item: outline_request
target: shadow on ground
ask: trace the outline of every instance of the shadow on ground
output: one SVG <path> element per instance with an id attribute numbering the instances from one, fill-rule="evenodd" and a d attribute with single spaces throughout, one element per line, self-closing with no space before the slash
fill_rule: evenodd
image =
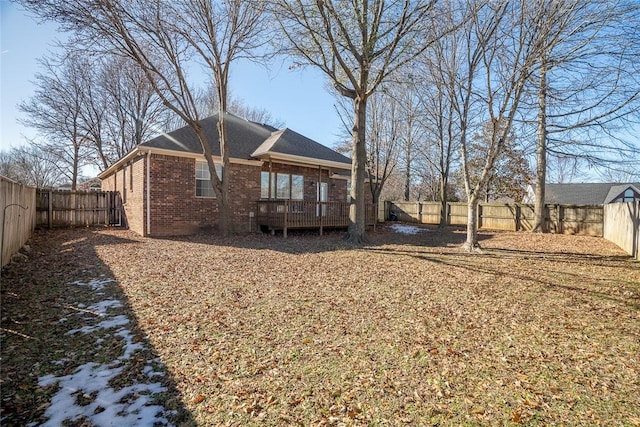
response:
<path id="1" fill-rule="evenodd" d="M 267 233 L 239 234 L 224 238 L 216 234 L 205 233 L 189 236 L 176 236 L 154 237 L 152 239 L 232 247 L 246 249 L 270 250 L 293 254 L 303 254 L 352 249 L 362 247 L 377 247 L 385 245 L 407 245 L 423 247 L 457 247 L 461 248 L 466 239 L 466 232 L 463 228 L 455 227 L 448 227 L 444 229 L 426 226 L 416 226 L 421 231 L 414 234 L 406 234 L 396 231 L 388 224 L 381 224 L 374 229 L 368 228 L 366 235 L 366 241 L 363 245 L 357 246 L 344 241 L 345 229 L 326 229 L 321 236 L 318 230 L 290 230 L 286 239 L 280 231 L 272 235 Z M 492 235 L 480 232 L 478 236 L 479 243 L 491 239 Z"/>
<path id="2" fill-rule="evenodd" d="M 171 373 L 164 369 L 154 348 L 147 340 L 109 268 L 102 263 L 95 251 L 97 245 L 129 245 L 137 242 L 87 229 L 67 229 L 69 230 L 37 231 L 29 243 L 26 261 L 9 265 L 2 272 L 1 288 L 2 306 L 2 355 L 1 378 L 2 401 L 1 424 L 5 426 L 23 426 L 32 423 L 41 424 L 50 417 L 45 415 L 60 385 L 41 386 L 38 381 L 48 374 L 57 377 L 77 375 L 82 366 L 112 366 L 111 372 L 121 372 L 109 381 L 108 386 L 113 396 L 133 384 L 154 382 L 161 386 L 162 391 L 149 396 L 148 392 L 130 393 L 123 397 L 132 403 L 143 395 L 146 409 L 164 407 L 157 424 L 190 425 L 194 424 L 191 414 L 184 409 L 182 398 Z M 93 328 L 90 333 L 81 332 L 69 334 L 70 330 L 81 327 L 88 322 L 98 322 L 113 310 L 127 316 L 126 330 Z M 100 402 L 93 413 L 70 419 L 70 425 L 95 425 L 93 418 L 109 411 L 109 402 Z M 76 402 L 67 402 L 67 406 L 89 407 L 99 394 L 79 390 L 70 392 Z M 76 283 L 86 283 L 98 279 L 106 283 L 100 291 Z M 151 416 L 145 408 L 133 409 L 129 419 Z M 122 357 L 123 351 L 128 345 L 136 349 L 130 357 Z M 91 307 L 100 307 L 101 301 L 109 308 L 102 313 Z M 154 376 L 149 378 L 148 371 L 149 362 L 154 364 Z M 110 319 L 123 320 L 118 315 Z"/>

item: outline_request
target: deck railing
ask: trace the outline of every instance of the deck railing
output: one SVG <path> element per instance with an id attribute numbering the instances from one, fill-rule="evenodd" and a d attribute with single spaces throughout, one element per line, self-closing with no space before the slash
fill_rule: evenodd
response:
<path id="1" fill-rule="evenodd" d="M 346 228 L 349 223 L 349 203 L 337 202 L 316 202 L 284 200 L 257 201 L 258 207 L 257 222 L 259 226 L 266 227 L 271 230 L 282 230 L 285 237 L 288 229 L 318 228 L 322 234 L 324 228 Z M 375 226 L 377 210 L 375 204 L 365 204 L 365 225 Z"/>

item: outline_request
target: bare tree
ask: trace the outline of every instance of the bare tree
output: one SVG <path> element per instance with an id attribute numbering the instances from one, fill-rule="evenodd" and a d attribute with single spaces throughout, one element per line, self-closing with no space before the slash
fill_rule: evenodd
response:
<path id="1" fill-rule="evenodd" d="M 429 180 L 438 182 L 438 197 L 433 199 L 441 202 L 439 228 L 444 228 L 447 223 L 447 203 L 451 198 L 449 180 L 459 147 L 460 130 L 456 125 L 457 118 L 455 114 L 456 91 L 459 77 L 457 68 L 460 60 L 460 54 L 458 46 L 459 38 L 452 35 L 438 40 L 423 55 L 414 70 L 414 78 L 412 82 L 418 97 L 418 108 L 422 111 L 421 120 L 425 129 L 425 140 L 430 143 L 421 145 L 418 151 L 420 157 L 425 160 L 423 168 L 429 172 Z M 451 12 L 441 15 L 441 19 L 448 20 L 454 19 Z M 472 14 L 474 10 L 470 10 L 466 13 Z"/>
<path id="2" fill-rule="evenodd" d="M 163 129 L 170 117 L 175 115 L 169 113 L 155 91 L 144 72 L 137 64 L 127 57 L 109 55 L 95 61 L 99 64 L 95 79 L 97 86 L 95 97 L 104 101 L 104 123 L 101 130 L 101 144 L 97 146 L 98 155 L 102 163 L 102 167 L 106 168 L 125 155 L 135 147 Z"/>
<path id="3" fill-rule="evenodd" d="M 38 15 L 62 23 L 64 28 L 74 32 L 85 46 L 127 56 L 139 66 L 164 104 L 178 116 L 192 129 L 199 140 L 208 165 L 213 188 L 217 197 L 219 217 L 218 229 L 226 236 L 231 230 L 231 215 L 229 187 L 231 177 L 228 145 L 225 132 L 224 117 L 227 110 L 229 72 L 233 61 L 248 56 L 267 40 L 262 34 L 266 17 L 263 2 L 235 0 L 212 1 L 208 0 L 184 0 L 173 2 L 161 2 L 150 0 L 117 0 L 96 2 L 92 0 L 21 0 L 22 4 Z M 195 64 L 200 64 L 205 68 L 216 88 L 219 105 L 218 128 L 222 166 L 222 177 L 217 176 L 211 147 L 200 123 L 201 113 L 198 109 L 197 90 L 189 78 L 189 71 Z"/>
<path id="4" fill-rule="evenodd" d="M 19 106 L 20 111 L 26 114 L 26 118 L 21 120 L 25 125 L 36 129 L 41 137 L 38 145 L 41 150 L 48 152 L 57 159 L 55 164 L 67 177 L 71 183 L 72 190 L 76 189 L 79 174 L 81 167 L 88 163 L 90 135 L 83 117 L 83 110 L 87 104 L 85 71 L 82 60 L 78 55 L 66 54 L 58 56 L 46 57 L 40 61 L 43 71 L 35 75 L 35 93 L 29 101 L 22 102 Z"/>
<path id="5" fill-rule="evenodd" d="M 394 85 L 390 85 L 383 90 L 372 95 L 369 100 L 369 113 L 367 118 L 366 167 L 368 185 L 374 203 L 378 203 L 387 181 L 397 168 L 401 147 L 403 120 L 401 112 L 402 107 L 396 99 L 395 92 L 398 88 Z M 352 107 L 345 97 L 339 98 L 336 108 L 344 127 L 344 141 L 336 146 L 336 150 L 346 155 L 351 154 L 353 137 L 352 132 L 353 128 Z"/>
<path id="6" fill-rule="evenodd" d="M 563 165 L 569 157 L 586 161 L 588 165 L 610 164 L 618 168 L 637 154 L 640 148 L 615 134 L 620 128 L 633 123 L 633 115 L 637 119 L 640 106 L 640 70 L 637 59 L 640 54 L 640 35 L 638 31 L 640 24 L 640 4 L 636 1 L 571 0 L 567 1 L 537 0 L 533 12 L 540 30 L 537 86 L 537 142 L 536 146 L 537 166 L 534 231 L 545 231 L 545 187 L 548 170 L 547 159 L 549 154 L 559 158 Z M 622 159 L 614 153 L 623 153 Z"/>
<path id="7" fill-rule="evenodd" d="M 263 108 L 259 107 L 250 106 L 242 99 L 229 94 L 228 108 L 228 112 L 247 120 L 262 124 L 266 124 L 279 129 L 285 127 L 285 122 L 282 120 L 273 116 L 271 112 Z M 215 87 L 210 86 L 199 95 L 199 100 L 203 114 L 212 115 L 216 113 L 219 109 L 218 96 Z"/>
<path id="8" fill-rule="evenodd" d="M 23 184 L 33 186 L 37 188 L 49 188 L 63 183 L 65 177 L 56 166 L 57 158 L 49 151 L 41 149 L 33 145 L 15 147 L 7 151 L 0 151 L 0 174 Z"/>
<path id="9" fill-rule="evenodd" d="M 459 142 L 462 173 L 468 206 L 467 237 L 463 247 L 470 251 L 479 248 L 477 233 L 477 211 L 482 192 L 490 178 L 497 158 L 503 150 L 521 101 L 525 86 L 529 79 L 535 59 L 535 44 L 537 30 L 534 23 L 524 18 L 528 16 L 527 1 L 509 2 L 511 1 L 467 2 L 464 13 L 468 18 L 458 32 L 451 35 L 453 39 L 447 49 L 452 53 L 446 54 L 453 58 L 450 73 L 456 77 L 443 86 L 453 109 Z M 491 123 L 486 132 L 486 155 L 478 176 L 471 171 L 471 146 L 469 137 L 475 129 L 481 129 L 487 122 Z"/>
<path id="10" fill-rule="evenodd" d="M 299 59 L 301 65 L 311 65 L 321 70 L 328 78 L 341 95 L 353 100 L 352 184 L 349 227 L 345 239 L 356 244 L 365 239 L 365 197 L 367 100 L 389 76 L 424 50 L 436 39 L 433 15 L 436 1 L 415 1 L 405 0 L 390 2 L 379 0 L 368 0 L 360 2 L 341 0 L 281 0 L 276 2 L 281 31 L 292 54 Z"/>

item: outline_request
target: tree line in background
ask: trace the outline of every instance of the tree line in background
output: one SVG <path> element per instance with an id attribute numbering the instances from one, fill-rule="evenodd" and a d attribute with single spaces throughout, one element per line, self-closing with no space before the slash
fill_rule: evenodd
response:
<path id="1" fill-rule="evenodd" d="M 42 60 L 43 71 L 35 77 L 38 89 L 32 99 L 19 106 L 26 115 L 25 123 L 39 130 L 41 136 L 28 151 L 38 159 L 50 158 L 66 179 L 76 182 L 80 165 L 91 163 L 103 170 L 136 145 L 160 132 L 188 124 L 199 138 L 210 170 L 220 209 L 220 231 L 229 232 L 228 152 L 224 120 L 219 121 L 223 174 L 218 178 L 206 137 L 198 122 L 213 112 L 235 111 L 248 118 L 267 123 L 272 118 L 263 110 L 254 110 L 230 99 L 228 83 L 235 62 L 248 59 L 269 64 L 277 55 L 288 59 L 296 67 L 313 67 L 323 72 L 335 93 L 336 107 L 345 126 L 338 149 L 353 158 L 349 240 L 358 243 L 364 239 L 364 199 L 367 191 L 375 198 L 433 199 L 442 201 L 467 200 L 469 208 L 466 248 L 478 247 L 476 213 L 479 201 L 506 198 L 520 200 L 525 183 L 536 183 L 536 229 L 543 232 L 544 185 L 548 176 L 586 167 L 601 168 L 611 175 L 638 177 L 638 148 L 637 135 L 640 101 L 640 4 L 633 0 L 456 0 L 366 0 L 358 2 L 338 0 L 202 0 L 163 2 L 140 0 L 97 2 L 89 0 L 19 0 L 21 4 L 43 18 L 57 21 L 73 38 L 62 55 Z M 191 79 L 195 69 L 206 72 L 208 88 Z"/>

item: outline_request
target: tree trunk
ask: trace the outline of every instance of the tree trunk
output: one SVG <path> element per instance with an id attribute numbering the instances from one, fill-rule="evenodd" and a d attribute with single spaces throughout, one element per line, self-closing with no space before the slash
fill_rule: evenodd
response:
<path id="1" fill-rule="evenodd" d="M 405 161 L 406 165 L 405 176 L 404 201 L 410 201 L 411 179 L 411 140 L 407 141 L 405 154 L 406 154 Z"/>
<path id="2" fill-rule="evenodd" d="M 231 233 L 231 215 L 232 217 L 230 190 L 229 192 L 231 176 L 228 144 L 226 131 L 225 116 L 227 110 L 228 94 L 227 90 L 228 76 L 228 63 L 227 66 L 217 70 L 216 83 L 218 95 L 219 107 L 218 121 L 217 125 L 219 136 L 220 153 L 222 160 L 222 175 L 220 185 L 220 191 L 218 207 L 219 211 L 219 232 L 225 237 Z"/>
<path id="3" fill-rule="evenodd" d="M 351 180 L 352 184 L 350 195 L 351 199 L 350 203 L 348 231 L 344 239 L 349 242 L 355 244 L 360 244 L 364 242 L 365 238 L 365 188 L 364 183 L 365 179 L 366 157 L 365 133 L 366 127 L 366 109 L 367 101 L 364 96 L 357 96 L 354 101 L 355 117 L 353 131 L 352 170 Z"/>
<path id="4" fill-rule="evenodd" d="M 440 179 L 440 196 L 441 200 L 440 215 L 440 221 L 438 227 L 440 229 L 444 229 L 447 225 L 447 205 L 448 193 L 447 189 L 448 181 L 446 177 L 443 174 Z"/>
<path id="5" fill-rule="evenodd" d="M 538 116 L 537 139 L 536 156 L 537 154 L 535 199 L 533 232 L 547 232 L 545 213 L 545 202 L 546 172 L 547 168 L 546 164 L 547 158 L 546 141 L 547 137 L 546 126 L 546 110 L 547 88 L 547 62 L 545 57 L 541 58 L 540 76 L 538 98 Z"/>
<path id="6" fill-rule="evenodd" d="M 79 145 L 76 143 L 74 147 L 74 155 L 72 169 L 72 174 L 71 191 L 75 191 L 77 190 L 77 186 L 79 171 Z"/>
<path id="7" fill-rule="evenodd" d="M 217 126 L 219 134 L 221 156 L 223 161 L 221 183 L 221 190 L 218 196 L 218 204 L 219 218 L 218 222 L 219 230 L 222 236 L 227 237 L 231 231 L 231 203 L 229 191 L 230 171 L 230 164 L 227 151 L 226 129 L 224 117 L 224 112 L 219 112 L 219 118 Z M 214 170 L 209 173 L 215 174 L 215 166 Z"/>
<path id="8" fill-rule="evenodd" d="M 467 231 L 467 235 L 465 243 L 463 244 L 463 248 L 469 252 L 474 251 L 480 251 L 480 246 L 478 242 L 478 207 L 479 201 L 475 193 L 468 201 L 468 208 Z"/>

